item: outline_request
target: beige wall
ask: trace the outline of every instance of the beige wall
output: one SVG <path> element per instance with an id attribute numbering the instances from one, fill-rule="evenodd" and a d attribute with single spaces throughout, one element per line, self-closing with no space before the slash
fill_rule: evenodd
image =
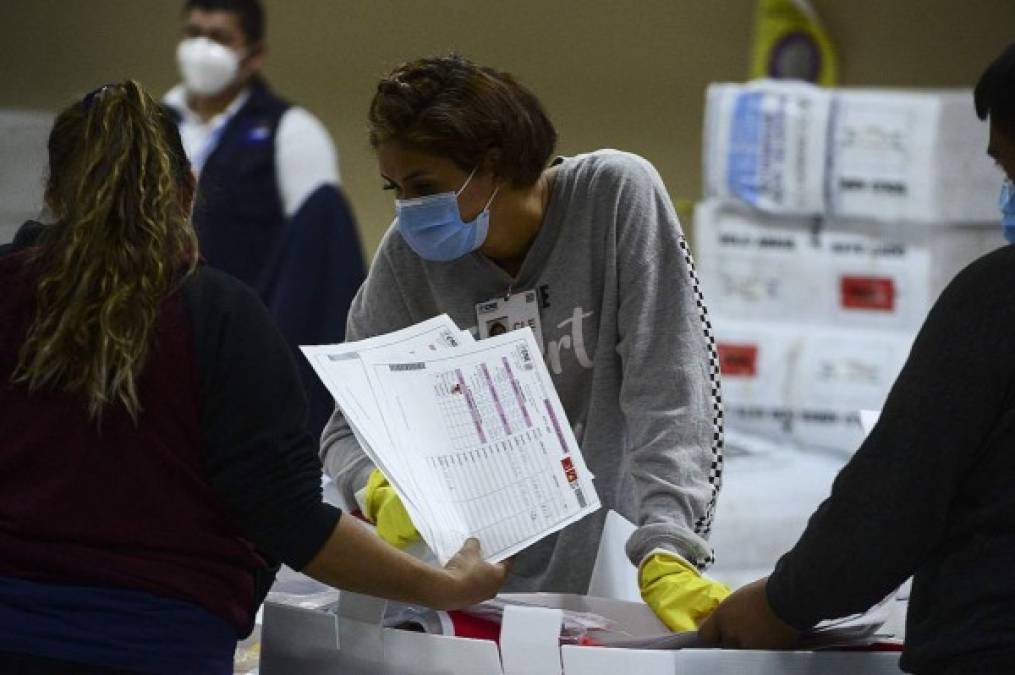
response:
<path id="1" fill-rule="evenodd" d="M 742 79 L 747 67 L 754 0 L 267 0 L 270 55 L 266 73 L 281 92 L 316 113 L 333 133 L 340 152 L 343 177 L 359 219 L 367 248 L 372 251 L 392 216 L 390 193 L 383 193 L 364 134 L 364 115 L 377 77 L 403 59 L 455 49 L 480 62 L 513 72 L 543 99 L 561 134 L 560 152 L 572 153 L 599 147 L 616 147 L 640 153 L 657 165 L 674 197 L 697 198 L 700 192 L 699 161 L 703 90 L 709 81 Z M 159 93 L 175 83 L 173 56 L 181 1 L 172 0 L 0 0 L 0 106 L 56 108 L 99 83 L 134 76 Z M 1010 0 L 813 0 L 839 48 L 842 83 L 902 86 L 970 86 L 988 61 L 1015 37 L 1015 3 Z"/>

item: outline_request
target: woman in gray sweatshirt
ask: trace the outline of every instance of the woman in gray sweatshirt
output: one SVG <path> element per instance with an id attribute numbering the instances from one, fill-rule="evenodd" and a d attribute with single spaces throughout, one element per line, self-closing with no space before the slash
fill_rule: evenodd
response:
<path id="1" fill-rule="evenodd" d="M 722 475 L 722 419 L 718 365 L 705 306 L 680 224 L 658 173 L 645 159 L 621 151 L 603 150 L 551 161 L 557 134 L 537 99 L 510 76 L 453 55 L 404 63 L 379 83 L 369 114 L 370 136 L 384 181 L 396 196 L 396 219 L 385 236 L 348 316 L 347 339 L 357 340 L 393 331 L 442 313 L 481 338 L 521 324 L 532 325 L 605 507 L 616 510 L 639 525 L 626 546 L 631 561 L 639 566 L 642 595 L 672 629 L 692 629 L 728 591 L 699 574 L 714 559 L 708 540 Z M 418 536 L 393 490 L 366 457 L 337 409 L 322 437 L 321 459 L 349 503 L 357 499 L 386 540 L 403 545 Z M 586 592 L 606 509 L 524 550 L 516 557 L 508 590 Z"/>

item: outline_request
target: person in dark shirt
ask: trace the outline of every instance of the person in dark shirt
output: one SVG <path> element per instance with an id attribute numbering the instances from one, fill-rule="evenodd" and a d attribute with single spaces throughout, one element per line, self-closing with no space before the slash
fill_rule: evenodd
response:
<path id="1" fill-rule="evenodd" d="M 869 437 L 835 480 L 830 497 L 816 510 L 798 544 L 781 558 L 771 576 L 753 583 L 732 594 L 701 627 L 700 636 L 709 643 L 745 648 L 792 647 L 799 633 L 821 621 L 866 610 L 913 575 L 901 668 L 918 673 L 1015 673 L 1015 458 L 1015 247 L 1006 246 L 977 260 L 957 276 L 934 305 Z M 975 90 L 975 112 L 990 123 L 989 152 L 1011 180 L 1015 175 L 1015 48 L 1012 44 L 984 73 Z M 1006 182 L 1001 205 L 1008 221 L 1010 188 Z"/>
<path id="2" fill-rule="evenodd" d="M 255 291 L 226 274 L 202 265 L 189 215 L 195 186 L 178 132 L 168 113 L 133 81 L 101 87 L 59 114 L 49 138 L 50 175 L 45 196 L 55 223 L 25 225 L 12 244 L 0 248 L 0 598 L 0 673 L 231 673 L 236 640 L 250 633 L 256 611 L 282 562 L 332 586 L 438 607 L 459 607 L 493 596 L 506 577 L 505 566 L 485 564 L 473 539 L 445 569 L 433 568 L 391 547 L 323 501 L 316 442 L 306 432 L 307 401 L 290 351 Z"/>

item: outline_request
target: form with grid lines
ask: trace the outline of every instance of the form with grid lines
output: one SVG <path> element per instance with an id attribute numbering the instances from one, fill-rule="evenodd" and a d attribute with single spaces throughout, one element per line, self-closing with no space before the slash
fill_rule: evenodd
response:
<path id="1" fill-rule="evenodd" d="M 425 504 L 432 540 L 428 542 L 441 561 L 451 558 L 467 537 L 479 537 L 487 560 L 501 560 L 599 508 L 599 502 L 588 470 L 530 330 L 526 329 L 418 358 L 394 352 L 376 352 L 363 356 L 363 361 L 390 437 L 392 460 L 384 459 L 390 471 L 398 464 L 422 493 L 415 496 Z"/>

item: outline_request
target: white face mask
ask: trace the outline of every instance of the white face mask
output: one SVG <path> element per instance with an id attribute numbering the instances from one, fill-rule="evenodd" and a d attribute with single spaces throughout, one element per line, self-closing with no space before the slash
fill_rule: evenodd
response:
<path id="1" fill-rule="evenodd" d="M 221 93 L 235 78 L 239 70 L 241 56 L 231 49 L 204 37 L 186 38 L 179 43 L 176 55 L 180 74 L 187 90 L 191 93 L 203 96 L 211 96 Z"/>

